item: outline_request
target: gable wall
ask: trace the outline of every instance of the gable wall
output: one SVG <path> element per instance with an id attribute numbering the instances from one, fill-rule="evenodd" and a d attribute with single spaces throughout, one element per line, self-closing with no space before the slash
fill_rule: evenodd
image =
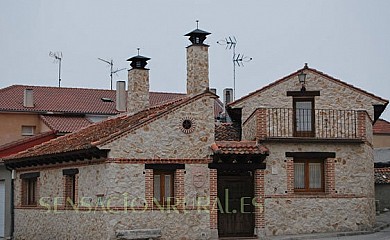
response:
<path id="1" fill-rule="evenodd" d="M 352 110 L 362 109 L 367 110 L 372 120 L 374 115 L 373 104 L 384 104 L 382 102 L 343 85 L 335 83 L 323 76 L 310 71 L 306 71 L 307 75 L 306 80 L 306 91 L 320 91 L 320 96 L 315 96 L 315 109 L 335 109 Z M 234 108 L 242 108 L 242 122 L 244 122 L 256 108 L 262 107 L 269 108 L 292 108 L 293 106 L 292 101 L 293 97 L 287 96 L 286 91 L 299 91 L 301 88 L 297 76 L 293 76 L 285 81 L 252 96 L 234 105 Z"/>
<path id="2" fill-rule="evenodd" d="M 109 153 L 109 158 L 142 159 L 166 159 L 170 158 L 191 159 L 195 159 L 208 158 L 211 153 L 210 147 L 214 140 L 214 99 L 206 96 L 179 108 L 162 117 L 111 142 L 98 147 L 105 149 L 111 149 Z M 183 118 L 191 118 L 195 124 L 195 130 L 191 133 L 183 133 L 180 128 L 182 125 Z"/>

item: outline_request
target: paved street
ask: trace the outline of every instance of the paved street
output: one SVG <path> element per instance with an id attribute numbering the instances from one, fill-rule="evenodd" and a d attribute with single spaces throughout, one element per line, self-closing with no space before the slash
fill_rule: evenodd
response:
<path id="1" fill-rule="evenodd" d="M 321 238 L 321 240 L 323 239 L 326 240 L 390 240 L 390 228 L 386 228 L 388 229 L 385 229 L 380 232 L 375 233 L 366 235 L 351 236 L 341 237 L 337 237 Z"/>

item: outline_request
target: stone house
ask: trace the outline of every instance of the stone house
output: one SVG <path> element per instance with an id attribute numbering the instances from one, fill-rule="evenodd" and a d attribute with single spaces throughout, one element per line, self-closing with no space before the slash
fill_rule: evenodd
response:
<path id="1" fill-rule="evenodd" d="M 15 170 L 15 239 L 113 239 L 160 236 L 164 239 L 216 239 L 220 237 L 255 237 L 262 239 L 276 235 L 340 231 L 355 231 L 371 229 L 375 222 L 372 126 L 386 107 L 388 101 L 307 66 L 227 105 L 226 110 L 232 122 L 216 124 L 213 114 L 216 95 L 209 91 L 208 46 L 204 42 L 209 33 L 198 29 L 186 34 L 192 43 L 187 48 L 187 93 L 185 97 L 152 107 L 148 103 L 149 70 L 145 68 L 149 58 L 138 55 L 129 59 L 132 68 L 128 75 L 128 112 L 92 125 L 3 159 L 7 167 Z"/>
<path id="2" fill-rule="evenodd" d="M 3 157 L 17 153 L 55 138 L 76 131 L 93 123 L 98 122 L 126 111 L 126 103 L 127 95 L 124 81 L 117 81 L 116 90 L 107 90 L 101 89 L 37 86 L 15 85 L 9 86 L 0 90 L 0 123 L 0 157 Z M 0 162 L 0 237 L 11 237 L 12 229 L 12 187 L 11 170 L 6 168 L 1 160 Z M 152 92 L 148 93 L 150 106 L 154 106 L 177 99 L 184 97 L 183 93 Z M 215 103 L 215 116 L 217 117 L 222 110 L 222 104 L 218 99 Z"/>

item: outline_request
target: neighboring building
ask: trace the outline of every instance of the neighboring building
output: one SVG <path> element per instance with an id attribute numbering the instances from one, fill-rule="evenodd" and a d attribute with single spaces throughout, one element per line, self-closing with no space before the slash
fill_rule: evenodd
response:
<path id="1" fill-rule="evenodd" d="M 383 119 L 378 119 L 378 121 L 374 124 L 373 131 L 374 154 L 375 166 L 375 198 L 377 201 L 377 211 L 382 211 L 387 208 L 390 209 L 390 123 Z"/>
<path id="2" fill-rule="evenodd" d="M 390 122 L 387 121 L 383 119 L 378 119 L 374 125 L 373 130 L 374 137 L 373 142 L 374 148 L 390 148 Z"/>
<path id="3" fill-rule="evenodd" d="M 228 105 L 227 110 L 232 123 L 215 123 L 214 110 L 216 95 L 209 91 L 208 46 L 203 43 L 209 33 L 197 29 L 187 34 L 192 44 L 187 47 L 187 96 L 152 107 L 148 102 L 149 72 L 145 67 L 149 58 L 138 56 L 130 58 L 132 68 L 129 72 L 128 112 L 34 147 L 4 159 L 6 166 L 15 170 L 15 239 L 113 239 L 136 234 L 147 239 L 161 235 L 163 239 L 216 239 L 220 237 L 264 237 L 276 235 L 322 232 L 370 230 L 375 224 L 372 125 L 379 117 L 389 102 L 307 66 Z"/>
<path id="4" fill-rule="evenodd" d="M 117 84 L 117 91 L 113 90 L 74 88 L 64 88 L 35 86 L 13 85 L 0 90 L 0 120 L 2 123 L 0 126 L 0 146 L 15 141 L 32 136 L 51 131 L 56 131 L 58 135 L 63 135 L 87 126 L 94 122 L 100 121 L 126 111 L 126 99 L 125 82 L 119 81 Z M 150 92 L 150 105 L 153 106 L 175 99 L 184 97 L 186 94 L 178 93 Z"/>

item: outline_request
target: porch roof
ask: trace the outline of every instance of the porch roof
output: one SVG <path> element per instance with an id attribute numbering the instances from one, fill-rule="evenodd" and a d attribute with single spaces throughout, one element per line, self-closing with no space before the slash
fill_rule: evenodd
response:
<path id="1" fill-rule="evenodd" d="M 211 145 L 211 148 L 215 154 L 222 154 L 243 155 L 268 155 L 269 151 L 264 145 L 260 144 L 255 141 L 217 141 Z"/>

